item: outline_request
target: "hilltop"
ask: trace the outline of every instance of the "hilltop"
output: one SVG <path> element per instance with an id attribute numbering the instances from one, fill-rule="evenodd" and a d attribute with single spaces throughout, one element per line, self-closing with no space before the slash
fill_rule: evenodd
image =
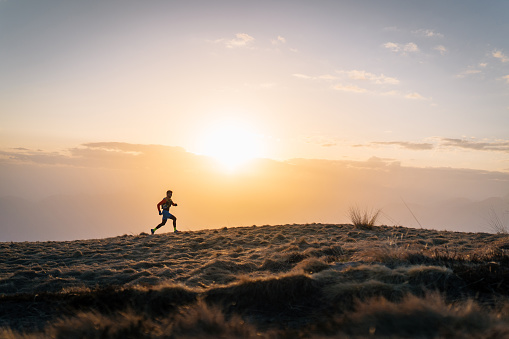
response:
<path id="1" fill-rule="evenodd" d="M 53 242 L 0 243 L 0 337 L 16 338 L 63 337 L 94 338 L 104 336 L 110 338 L 141 337 L 149 338 L 172 337 L 338 337 L 361 338 L 371 334 L 381 337 L 419 337 L 423 338 L 458 337 L 500 337 L 509 336 L 509 234 L 467 233 L 380 226 L 370 229 L 359 229 L 351 225 L 307 224 L 300 225 L 256 226 L 174 233 L 127 235 L 105 239 Z"/>

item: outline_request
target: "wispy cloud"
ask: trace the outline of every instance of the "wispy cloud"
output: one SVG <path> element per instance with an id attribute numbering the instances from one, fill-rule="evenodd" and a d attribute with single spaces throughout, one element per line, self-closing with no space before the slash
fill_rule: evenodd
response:
<path id="1" fill-rule="evenodd" d="M 317 76 L 311 76 L 299 73 L 292 74 L 294 76 L 303 79 L 322 80 L 326 80 L 328 81 L 346 79 L 358 81 L 364 81 L 368 82 L 372 84 L 380 85 L 385 84 L 392 85 L 396 85 L 400 83 L 400 81 L 393 77 L 389 77 L 382 74 L 376 75 L 378 74 L 371 73 L 364 70 L 339 70 L 335 73 L 339 75 L 324 74 Z"/>
<path id="2" fill-rule="evenodd" d="M 337 81 L 337 83 L 331 87 L 335 90 L 344 92 L 370 94 L 373 95 L 388 95 L 411 99 L 427 100 L 427 98 L 416 92 L 403 92 L 399 90 L 392 89 L 388 89 L 387 86 L 395 86 L 400 84 L 400 80 L 394 77 L 387 76 L 382 73 L 378 74 L 373 73 L 363 70 L 354 70 L 337 70 L 336 75 L 326 74 L 318 76 L 312 76 L 300 73 L 293 74 L 294 77 L 306 80 L 323 81 Z"/>
<path id="3" fill-rule="evenodd" d="M 476 69 L 468 69 L 470 70 L 466 70 L 458 74 L 457 77 L 462 78 L 466 77 L 467 76 L 481 73 L 483 71 Z"/>
<path id="4" fill-rule="evenodd" d="M 385 146 L 396 146 L 407 149 L 412 150 L 430 150 L 434 148 L 434 144 L 430 143 L 416 143 L 404 141 L 392 141 L 388 142 L 372 142 L 368 144 L 364 145 L 360 144 L 358 145 L 354 145 L 354 147 L 367 147 L 380 145 Z"/>
<path id="5" fill-rule="evenodd" d="M 395 53 L 399 53 L 400 55 L 405 56 L 421 52 L 421 48 L 414 42 L 400 43 L 391 41 L 384 44 L 383 43 L 383 47 Z M 433 40 L 444 38 L 444 35 L 432 29 L 419 29 L 410 32 L 415 38 L 418 42 L 425 42 L 426 46 L 429 42 L 428 39 L 435 39 Z M 432 48 L 434 51 L 438 51 L 441 55 L 445 55 L 448 51 L 445 45 L 439 44 L 441 45 L 436 45 Z M 402 30 L 408 34 L 408 31 Z"/>
<path id="6" fill-rule="evenodd" d="M 32 150 L 24 148 L 12 148 L 7 150 L 0 150 L 0 161 L 16 162 L 27 163 L 35 163 L 43 165 L 69 165 L 73 163 L 72 157 L 61 153 L 55 152 L 49 152 L 41 150 Z"/>
<path id="7" fill-rule="evenodd" d="M 389 146 L 395 146 L 410 150 L 419 151 L 448 148 L 464 149 L 474 151 L 500 152 L 509 153 L 509 140 L 482 141 L 482 142 L 472 139 L 471 140 L 450 138 L 431 138 L 436 141 L 428 142 L 419 142 L 397 141 L 375 141 L 364 144 L 357 144 L 352 147 L 366 147 Z"/>
<path id="8" fill-rule="evenodd" d="M 19 163 L 24 163 L 42 165 L 50 165 L 82 167 L 112 168 L 127 167 L 139 162 L 141 158 L 148 159 L 152 157 L 156 154 L 173 153 L 174 158 L 186 153 L 183 148 L 157 145 L 141 145 L 116 142 L 101 142 L 99 143 L 89 143 L 83 144 L 79 147 L 67 149 L 60 152 L 50 152 L 42 150 L 33 150 L 22 148 L 0 149 L 0 162 Z"/>
<path id="9" fill-rule="evenodd" d="M 213 42 L 211 43 L 223 44 L 228 48 L 232 48 L 247 47 L 253 43 L 255 39 L 255 38 L 245 33 L 237 33 L 233 39 L 223 38 L 218 39 L 210 42 Z"/>
<path id="10" fill-rule="evenodd" d="M 301 79 L 312 80 L 324 80 L 329 81 L 334 80 L 338 80 L 338 77 L 330 74 L 326 74 L 317 76 L 310 76 L 305 74 L 299 73 L 295 73 L 291 75 L 293 76 Z"/>
<path id="11" fill-rule="evenodd" d="M 509 153 L 509 140 L 499 140 L 491 142 L 480 142 L 473 140 L 458 139 L 448 138 L 441 138 L 441 146 L 458 148 L 471 150 L 482 151 L 496 151 Z"/>
<path id="12" fill-rule="evenodd" d="M 503 51 L 498 50 L 494 50 L 492 53 L 492 55 L 493 57 L 498 59 L 502 62 L 509 62 L 509 57 L 502 52 Z"/>
<path id="13" fill-rule="evenodd" d="M 420 36 L 432 38 L 443 38 L 444 36 L 443 34 L 433 31 L 435 30 L 429 29 L 421 29 L 413 31 L 412 32 L 412 33 L 418 36 Z"/>
<path id="14" fill-rule="evenodd" d="M 383 46 L 388 49 L 394 52 L 399 52 L 401 50 L 401 46 L 398 44 L 390 42 L 388 42 L 383 45 Z"/>
<path id="15" fill-rule="evenodd" d="M 296 73 L 292 74 L 294 77 L 305 80 L 335 82 L 335 84 L 330 87 L 335 90 L 345 92 L 385 96 L 393 96 L 407 99 L 430 100 L 430 99 L 416 92 L 406 91 L 395 89 L 394 86 L 400 86 L 400 80 L 394 77 L 387 76 L 382 73 L 378 74 L 362 70 L 352 69 L 350 70 L 336 70 L 335 75 L 327 74 L 317 76 L 313 76 L 301 73 Z"/>
<path id="16" fill-rule="evenodd" d="M 235 38 L 228 41 L 226 45 L 230 48 L 240 47 L 244 47 L 253 42 L 255 39 L 251 36 L 247 34 L 243 33 L 237 33 Z"/>
<path id="17" fill-rule="evenodd" d="M 409 53 L 415 53 L 420 51 L 418 45 L 412 42 L 411 42 L 404 44 L 396 43 L 392 42 L 388 42 L 383 45 L 383 46 L 393 52 L 406 54 Z"/>
<path id="18" fill-rule="evenodd" d="M 318 77 L 318 78 L 322 80 L 336 80 L 339 78 L 336 76 L 328 74 L 325 74 Z"/>
<path id="19" fill-rule="evenodd" d="M 315 79 L 316 77 L 309 76 L 304 74 L 298 73 L 293 73 L 295 74 L 291 74 L 295 77 L 302 79 Z"/>
<path id="20" fill-rule="evenodd" d="M 278 38 L 272 40 L 271 42 L 273 45 L 286 44 L 286 39 L 284 37 L 280 36 L 276 37 Z"/>
<path id="21" fill-rule="evenodd" d="M 433 49 L 439 52 L 440 52 L 441 55 L 443 55 L 447 54 L 448 51 L 446 47 L 442 45 L 438 45 L 433 48 Z"/>
<path id="22" fill-rule="evenodd" d="M 350 92 L 359 93 L 363 93 L 368 92 L 368 90 L 355 85 L 348 85 L 338 84 L 333 87 L 336 90 Z"/>
<path id="23" fill-rule="evenodd" d="M 396 141 L 392 142 L 377 142 L 374 144 L 387 145 L 395 145 L 406 149 L 415 150 L 428 150 L 433 149 L 434 145 L 430 143 L 419 143 L 407 142 L 399 141 Z"/>
<path id="24" fill-rule="evenodd" d="M 412 93 L 407 94 L 406 93 L 405 98 L 417 100 L 425 100 L 427 99 L 420 94 L 416 92 L 414 92 Z"/>
<path id="25" fill-rule="evenodd" d="M 365 70 L 350 70 L 348 71 L 338 71 L 338 73 L 346 74 L 350 79 L 355 80 L 363 80 L 371 82 L 375 84 L 389 84 L 394 85 L 399 84 L 399 80 L 393 77 L 389 77 L 382 74 L 379 75 L 364 71 Z"/>
<path id="26" fill-rule="evenodd" d="M 504 78 L 509 85 L 509 75 L 507 75 L 503 77 L 503 80 Z"/>
<path id="27" fill-rule="evenodd" d="M 322 136 L 309 136 L 305 138 L 305 142 L 308 143 L 318 145 L 322 147 L 332 147 L 337 146 L 339 142 L 338 139 L 332 137 Z"/>
<path id="28" fill-rule="evenodd" d="M 463 71 L 456 75 L 456 77 L 461 78 L 465 78 L 465 77 L 477 74 L 479 74 L 483 73 L 483 68 L 484 70 L 487 66 L 487 63 L 479 63 L 478 65 L 474 66 L 470 66 L 467 70 Z"/>

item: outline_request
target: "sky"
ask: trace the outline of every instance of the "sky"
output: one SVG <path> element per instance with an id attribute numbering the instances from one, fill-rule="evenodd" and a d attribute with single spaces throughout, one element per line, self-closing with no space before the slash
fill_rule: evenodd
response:
<path id="1" fill-rule="evenodd" d="M 397 186 L 414 199 L 408 204 L 430 204 L 441 196 L 479 201 L 490 198 L 507 198 L 509 184 L 509 2 L 501 0 L 402 1 L 231 1 L 89 0 L 0 0 L 0 167 L 2 178 L 0 197 L 38 204 L 51 197 L 90 195 L 108 205 L 105 195 L 136 195 L 147 199 L 150 210 L 169 185 L 196 194 L 187 197 L 191 203 L 207 196 L 189 176 L 207 164 L 201 177 L 218 181 L 215 163 L 221 164 L 223 175 L 233 181 L 243 177 L 240 169 L 255 160 L 269 161 L 250 188 L 229 197 L 234 201 L 243 196 L 260 197 L 253 190 L 267 185 L 270 173 L 298 173 L 311 182 L 319 177 L 332 179 L 346 168 L 372 168 L 375 162 L 389 174 L 394 201 L 402 202 Z M 305 216 L 296 218 L 295 204 L 283 199 L 286 213 L 276 216 L 252 206 L 242 205 L 246 212 L 229 223 L 316 222 L 320 215 L 329 222 L 343 218 L 316 206 Z M 186 171 L 177 163 L 165 158 L 140 163 L 140 157 L 176 148 L 186 153 Z M 345 206 L 350 201 L 325 193 L 328 183 L 314 189 L 305 182 L 307 197 L 328 196 L 327 204 Z M 197 207 L 189 209 L 190 228 L 217 227 L 228 222 L 220 217 L 214 222 L 194 217 L 201 210 Z M 1 223 L 26 227 L 37 222 L 19 219 L 15 213 Z M 264 195 L 284 194 L 299 195 L 288 187 L 273 185 Z M 351 176 L 370 182 L 381 173 L 357 171 Z M 394 168 L 413 173 L 409 180 L 414 186 L 398 184 L 402 179 Z M 440 183 L 431 194 L 418 182 L 428 182 L 432 176 Z M 3 239 L 29 239 L 10 230 Z M 84 237 L 102 233 L 69 233 L 63 238 Z M 148 209 L 136 212 L 140 223 L 149 218 Z M 378 196 L 369 185 L 363 185 L 365 197 Z M 62 222 L 53 217 L 42 230 Z M 79 219 L 79 211 L 70 206 L 69 215 Z M 468 182 L 452 180 L 470 172 Z M 372 199 L 374 205 L 389 205 L 390 201 Z M 227 214 L 219 205 L 209 213 Z M 156 177 L 146 170 L 160 167 Z M 132 232 L 139 232 L 142 226 L 129 226 Z M 108 211 L 93 209 L 98 215 L 105 216 Z M 100 161 L 89 154 L 102 153 Z"/>

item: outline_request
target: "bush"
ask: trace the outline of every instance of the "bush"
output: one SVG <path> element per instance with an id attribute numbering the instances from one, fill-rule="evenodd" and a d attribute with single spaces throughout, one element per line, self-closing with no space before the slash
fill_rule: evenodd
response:
<path id="1" fill-rule="evenodd" d="M 373 209 L 369 210 L 367 209 L 362 209 L 357 206 L 353 206 L 349 208 L 348 214 L 353 225 L 358 228 L 363 229 L 373 229 L 378 218 L 381 212 L 381 209 Z"/>

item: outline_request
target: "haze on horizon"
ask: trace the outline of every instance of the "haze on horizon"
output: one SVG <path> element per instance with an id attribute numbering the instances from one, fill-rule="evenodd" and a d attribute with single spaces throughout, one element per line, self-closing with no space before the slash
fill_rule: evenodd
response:
<path id="1" fill-rule="evenodd" d="M 258 224 L 345 222 L 345 211 L 352 203 L 385 208 L 385 223 L 421 227 L 408 213 L 407 203 L 424 227 L 470 231 L 486 231 L 486 216 L 493 207 L 504 218 L 509 216 L 509 2 L 501 0 L 482 1 L 286 1 L 119 1 L 0 0 L 0 209 L 1 241 L 77 239 L 147 231 L 159 221 L 154 206 L 170 187 L 179 206 L 174 211 L 183 227 L 190 229 Z"/>

